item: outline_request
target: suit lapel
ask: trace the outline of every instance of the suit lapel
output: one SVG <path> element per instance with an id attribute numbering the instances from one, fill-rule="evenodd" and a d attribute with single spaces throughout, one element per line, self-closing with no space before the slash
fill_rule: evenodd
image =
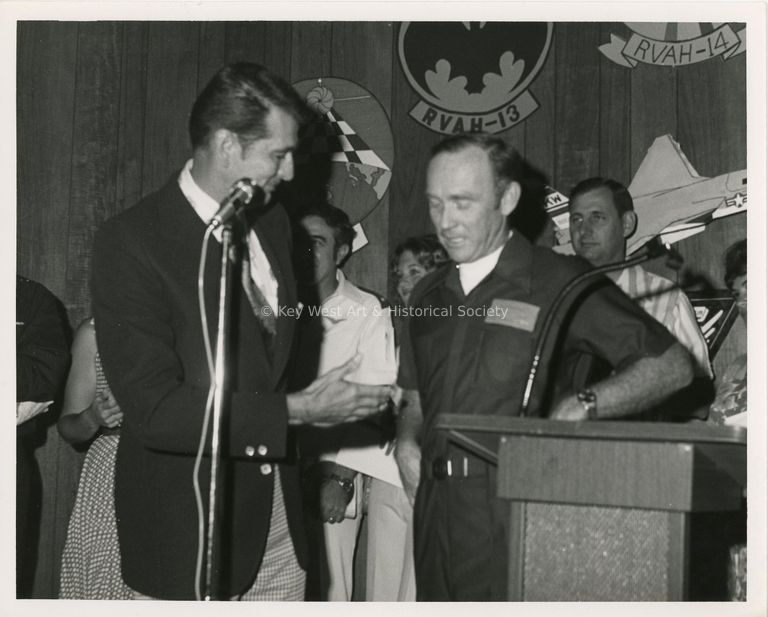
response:
<path id="1" fill-rule="evenodd" d="M 190 243 L 189 238 L 203 238 L 206 226 L 185 198 L 175 177 L 164 189 L 158 219 L 158 236 L 169 247 L 174 247 L 179 260 L 183 260 L 184 267 L 197 268 L 197 259 L 192 259 L 192 254 L 198 256 L 199 243 Z M 256 234 L 269 261 L 278 284 L 278 307 L 295 307 L 297 302 L 293 281 L 292 267 L 289 249 L 289 239 L 281 236 L 287 231 L 279 230 L 270 222 L 276 218 L 270 209 L 258 216 L 250 218 L 249 223 Z M 272 385 L 277 388 L 288 363 L 295 324 L 293 317 L 278 315 L 271 368 Z M 220 274 L 221 244 L 212 238 L 209 246 L 205 277 L 206 281 L 206 305 L 210 315 L 216 315 L 218 303 L 217 282 Z M 243 299 L 242 309 L 254 323 L 254 328 L 260 332 L 262 325 L 253 313 L 247 300 Z M 215 320 L 208 319 L 214 339 L 216 326 Z"/>

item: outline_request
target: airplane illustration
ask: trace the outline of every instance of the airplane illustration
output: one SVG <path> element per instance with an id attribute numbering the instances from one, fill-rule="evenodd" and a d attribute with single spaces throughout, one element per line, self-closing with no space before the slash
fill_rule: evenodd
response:
<path id="1" fill-rule="evenodd" d="M 747 177 L 746 170 L 735 171 L 711 178 L 700 176 L 672 137 L 667 134 L 655 139 L 629 185 L 628 189 L 633 198 L 635 210 L 638 215 L 638 224 L 634 234 L 628 241 L 626 254 L 631 255 L 655 236 L 660 236 L 662 241 L 670 244 L 703 231 L 707 223 L 715 219 L 746 211 L 747 199 Z M 556 251 L 568 254 L 573 252 L 567 233 L 567 199 L 555 190 L 554 204 L 548 204 L 547 210 L 554 220 L 556 229 Z"/>
<path id="2" fill-rule="evenodd" d="M 700 176 L 688 160 L 678 144 L 669 134 L 656 138 L 637 171 L 628 189 L 633 198 L 638 218 L 638 227 L 628 243 L 628 255 L 645 245 L 655 235 L 661 235 L 663 241 L 673 242 L 702 231 L 711 220 L 746 210 L 747 182 L 746 169 L 732 172 L 710 178 Z"/>

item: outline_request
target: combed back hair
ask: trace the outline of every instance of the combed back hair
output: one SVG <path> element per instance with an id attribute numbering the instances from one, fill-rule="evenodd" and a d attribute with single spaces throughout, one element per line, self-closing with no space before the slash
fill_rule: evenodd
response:
<path id="1" fill-rule="evenodd" d="M 605 187 L 611 191 L 613 198 L 613 203 L 619 215 L 622 216 L 625 212 L 634 211 L 633 199 L 628 190 L 624 185 L 617 181 L 612 179 L 601 177 L 593 177 L 581 181 L 572 189 L 570 194 L 569 203 L 572 204 L 577 197 L 590 191 Z"/>
<path id="2" fill-rule="evenodd" d="M 310 216 L 315 216 L 320 218 L 334 231 L 335 247 L 336 252 L 342 246 L 348 246 L 350 256 L 352 252 L 352 244 L 356 234 L 348 216 L 344 211 L 336 207 L 326 203 L 316 203 L 302 210 L 299 216 L 302 220 Z"/>
<path id="3" fill-rule="evenodd" d="M 729 246 L 724 255 L 725 272 L 724 279 L 726 285 L 729 290 L 733 292 L 733 284 L 735 279 L 740 276 L 745 276 L 747 273 L 747 239 L 742 239 Z"/>
<path id="4" fill-rule="evenodd" d="M 258 64 L 246 62 L 238 62 L 226 66 L 217 72 L 198 96 L 192 108 L 189 120 L 189 132 L 193 150 L 204 146 L 215 131 L 222 128 L 229 130 L 237 135 L 242 147 L 246 148 L 254 141 L 267 137 L 266 118 L 271 108 L 279 108 L 292 116 L 300 126 L 309 118 L 309 111 L 297 92 L 284 80 Z"/>
<path id="5" fill-rule="evenodd" d="M 449 137 L 432 146 L 430 160 L 443 153 L 457 153 L 474 146 L 480 148 L 487 154 L 493 170 L 497 195 L 501 195 L 511 181 L 517 182 L 522 184 L 524 175 L 522 159 L 516 149 L 499 137 L 486 133 L 464 133 Z"/>
<path id="6" fill-rule="evenodd" d="M 440 243 L 435 234 L 428 234 L 420 236 L 408 238 L 397 245 L 394 251 L 390 266 L 392 272 L 397 278 L 398 274 L 397 268 L 399 260 L 403 253 L 410 251 L 421 265 L 428 271 L 432 271 L 444 263 L 448 262 L 449 258 L 444 248 Z"/>

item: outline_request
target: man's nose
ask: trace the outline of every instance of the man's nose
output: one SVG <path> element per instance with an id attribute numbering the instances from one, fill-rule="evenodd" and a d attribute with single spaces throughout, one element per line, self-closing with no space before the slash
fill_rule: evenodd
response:
<path id="1" fill-rule="evenodd" d="M 447 230 L 451 228 L 455 225 L 455 217 L 452 208 L 449 206 L 444 206 L 440 212 L 438 219 L 437 224 L 438 229 L 443 230 Z"/>
<path id="2" fill-rule="evenodd" d="M 278 170 L 278 174 L 282 181 L 289 181 L 293 179 L 294 175 L 294 164 L 293 157 L 292 153 L 288 153 L 283 159 Z"/>
<path id="3" fill-rule="evenodd" d="M 593 225 L 588 220 L 584 220 L 577 225 L 577 230 L 581 233 L 582 237 L 585 236 L 591 236 L 593 232 Z"/>

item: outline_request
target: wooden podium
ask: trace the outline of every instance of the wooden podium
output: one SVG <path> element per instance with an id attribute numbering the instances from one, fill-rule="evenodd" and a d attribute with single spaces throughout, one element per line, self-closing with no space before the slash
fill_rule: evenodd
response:
<path id="1" fill-rule="evenodd" d="M 746 483 L 746 430 L 738 427 L 636 422 L 569 422 L 527 418 L 442 415 L 438 424 L 452 443 L 498 464 L 498 496 L 510 500 L 509 599 L 531 601 L 676 601 L 689 599 L 689 534 L 691 513 L 740 511 Z"/>

